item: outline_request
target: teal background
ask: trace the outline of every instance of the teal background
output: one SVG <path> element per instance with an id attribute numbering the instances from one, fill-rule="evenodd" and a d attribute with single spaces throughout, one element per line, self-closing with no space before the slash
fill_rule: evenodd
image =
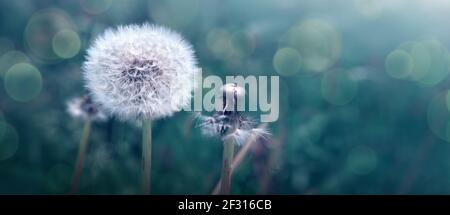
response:
<path id="1" fill-rule="evenodd" d="M 66 112 L 66 100 L 84 93 L 81 66 L 88 46 L 97 35 L 109 27 L 148 22 L 167 26 L 181 33 L 192 43 L 204 75 L 280 75 L 280 118 L 268 126 L 275 140 L 268 148 L 260 145 L 254 147 L 233 175 L 232 194 L 450 194 L 450 188 L 450 99 L 447 95 L 448 87 L 450 32 L 448 26 L 450 2 L 442 0 L 396 0 L 392 1 L 362 0 L 318 0 L 312 1 L 276 0 L 171 0 L 167 1 L 121 0 L 43 0 L 39 1 L 13 0 L 0 0 L 0 194 L 64 194 L 68 192 L 83 122 L 72 118 Z M 172 117 L 156 121 L 153 127 L 153 174 L 152 189 L 154 194 L 209 194 L 220 177 L 221 157 L 221 143 L 217 139 L 203 137 L 193 121 L 191 113 L 181 112 Z M 140 128 L 134 123 L 111 120 L 93 124 L 86 163 L 81 180 L 80 194 L 140 194 Z"/>

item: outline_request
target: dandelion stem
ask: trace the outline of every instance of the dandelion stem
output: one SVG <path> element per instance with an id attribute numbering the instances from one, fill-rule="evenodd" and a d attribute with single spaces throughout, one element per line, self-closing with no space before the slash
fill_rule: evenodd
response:
<path id="1" fill-rule="evenodd" d="M 143 131 L 142 140 L 142 178 L 143 190 L 144 194 L 150 194 L 151 188 L 150 190 L 151 180 L 151 164 L 152 146 L 151 119 L 145 119 L 142 123 L 142 133 Z"/>
<path id="2" fill-rule="evenodd" d="M 250 150 L 250 148 L 253 146 L 251 145 L 256 143 L 257 136 L 253 135 L 246 141 L 246 142 L 242 148 L 238 151 L 231 164 L 231 174 L 233 174 L 233 173 L 242 162 Z M 211 195 L 218 195 L 220 190 L 221 184 L 221 180 L 219 180 L 211 193 Z M 263 129 L 267 127 L 267 124 L 265 123 L 258 126 L 259 129 Z"/>
<path id="3" fill-rule="evenodd" d="M 232 172 L 231 170 L 231 166 L 233 159 L 234 153 L 234 149 L 235 141 L 233 137 L 229 137 L 225 136 L 223 140 L 223 148 L 224 146 L 223 153 L 222 167 L 221 180 L 221 193 L 222 195 L 226 195 L 230 194 L 231 184 L 231 176 Z"/>
<path id="4" fill-rule="evenodd" d="M 70 192 L 70 194 L 76 194 L 78 191 L 79 184 L 85 158 L 89 135 L 91 127 L 91 120 L 87 119 L 84 124 L 84 126 L 82 136 L 80 142 L 77 158 L 76 164 L 73 175 L 72 180 Z"/>
<path id="5" fill-rule="evenodd" d="M 261 177 L 258 194 L 266 194 L 268 193 L 272 175 L 272 171 L 274 168 L 276 164 L 280 159 L 280 157 L 282 154 L 282 147 L 284 143 L 286 133 L 286 129 L 282 126 L 279 133 L 280 133 L 278 140 L 274 141 L 274 147 L 271 151 L 270 153 L 268 162 L 265 168 L 265 170 L 262 176 Z"/>

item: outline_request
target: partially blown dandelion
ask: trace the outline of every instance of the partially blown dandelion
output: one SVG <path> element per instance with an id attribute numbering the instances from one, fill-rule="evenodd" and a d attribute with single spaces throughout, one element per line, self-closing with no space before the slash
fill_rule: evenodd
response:
<path id="1" fill-rule="evenodd" d="M 74 118 L 78 118 L 83 120 L 98 121 L 105 121 L 108 117 L 99 104 L 93 102 L 92 98 L 90 95 L 86 95 L 82 97 L 77 97 L 70 99 L 67 103 L 67 112 Z"/>
<path id="2" fill-rule="evenodd" d="M 199 115 L 198 117 L 200 122 L 198 126 L 202 129 L 203 134 L 210 136 L 215 136 L 220 137 L 223 142 L 223 154 L 221 180 L 220 191 L 221 189 L 221 194 L 230 194 L 231 178 L 232 171 L 231 167 L 234 155 L 234 145 L 241 145 L 251 138 L 261 142 L 270 142 L 270 133 L 263 128 L 255 128 L 255 123 L 251 121 L 248 117 L 243 116 L 238 110 L 238 100 L 245 96 L 245 90 L 234 83 L 231 84 L 227 84 L 222 87 L 223 97 L 223 110 L 217 112 L 212 116 L 205 116 Z"/>
<path id="3" fill-rule="evenodd" d="M 106 121 L 107 117 L 99 104 L 95 103 L 89 95 L 84 95 L 86 96 L 73 98 L 67 102 L 67 111 L 72 117 L 84 120 L 84 126 L 81 140 L 80 141 L 79 149 L 72 179 L 70 194 L 75 194 L 78 190 L 79 183 L 85 159 L 85 156 L 87 148 L 89 135 L 92 121 Z"/>
<path id="4" fill-rule="evenodd" d="M 91 91 L 94 99 L 104 106 L 107 111 L 125 120 L 142 120 L 143 128 L 143 185 L 145 194 L 150 192 L 151 142 L 151 120 L 169 116 L 189 104 L 194 84 L 194 76 L 197 71 L 197 65 L 191 45 L 184 40 L 181 35 L 166 28 L 148 24 L 123 26 L 108 30 L 96 40 L 87 52 L 87 60 L 84 64 L 84 76 L 87 88 Z"/>

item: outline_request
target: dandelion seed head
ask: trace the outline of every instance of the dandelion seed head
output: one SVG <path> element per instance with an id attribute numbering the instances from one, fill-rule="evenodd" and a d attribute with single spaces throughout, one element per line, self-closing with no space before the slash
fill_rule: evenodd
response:
<path id="1" fill-rule="evenodd" d="M 118 116 L 119 118 L 132 120 L 139 119 L 155 119 L 169 116 L 190 104 L 192 90 L 194 86 L 194 76 L 198 69 L 192 46 L 183 39 L 181 35 L 164 27 L 148 24 L 138 25 L 121 26 L 115 29 L 110 29 L 97 38 L 87 52 L 87 59 L 83 66 L 86 87 L 91 91 L 94 99 L 104 106 L 107 111 Z"/>
<path id="2" fill-rule="evenodd" d="M 201 130 L 204 136 L 220 137 L 224 141 L 225 139 L 232 138 L 237 146 L 247 143 L 247 141 L 257 141 L 263 143 L 270 142 L 270 134 L 267 130 L 260 128 L 255 128 L 255 122 L 250 118 L 242 115 L 238 107 L 238 102 L 245 97 L 245 89 L 237 85 L 237 83 L 231 83 L 224 85 L 221 89 L 223 97 L 218 99 L 223 99 L 223 110 L 218 111 L 211 116 L 205 116 L 199 113 L 196 115 L 197 121 L 197 125 Z"/>
<path id="3" fill-rule="evenodd" d="M 222 97 L 224 104 L 224 111 L 232 111 L 236 112 L 238 109 L 238 101 L 243 98 L 244 98 L 245 94 L 245 90 L 244 88 L 237 85 L 237 83 L 229 83 L 224 85 L 221 89 L 222 93 Z"/>
<path id="4" fill-rule="evenodd" d="M 82 97 L 77 97 L 70 99 L 67 103 L 67 111 L 73 118 L 77 118 L 85 120 L 101 121 L 105 121 L 107 118 L 107 116 L 100 105 L 96 103 L 92 100 L 91 96 L 87 95 Z"/>
<path id="5" fill-rule="evenodd" d="M 199 114 L 197 116 L 197 125 L 195 125 L 201 129 L 203 135 L 211 137 L 218 137 L 222 139 L 229 138 L 233 138 L 236 145 L 243 145 L 252 138 L 254 138 L 250 141 L 256 141 L 265 144 L 271 142 L 271 135 L 266 129 L 260 128 L 254 128 L 256 123 L 250 118 L 242 116 L 239 113 L 226 115 L 225 112 L 218 112 L 211 116 L 206 116 Z"/>

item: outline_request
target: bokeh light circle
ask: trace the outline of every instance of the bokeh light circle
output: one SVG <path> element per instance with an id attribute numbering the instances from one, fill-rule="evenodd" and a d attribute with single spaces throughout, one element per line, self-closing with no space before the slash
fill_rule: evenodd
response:
<path id="1" fill-rule="evenodd" d="M 275 54 L 273 58 L 273 65 L 277 73 L 284 76 L 290 76 L 295 74 L 300 70 L 301 66 L 301 57 L 298 51 L 294 49 L 289 47 L 285 47 L 278 50 Z"/>
<path id="2" fill-rule="evenodd" d="M 149 12 L 152 19 L 159 23 L 175 28 L 181 28 L 185 27 L 191 23 L 197 15 L 199 11 L 200 4 L 199 0 L 182 1 L 176 0 L 166 0 L 166 1 L 155 3 L 149 3 Z"/>
<path id="3" fill-rule="evenodd" d="M 28 101 L 36 97 L 40 93 L 42 86 L 42 78 L 40 73 L 38 69 L 31 65 L 27 63 L 20 63 L 11 67 L 7 72 L 4 79 L 4 84 L 6 91 L 10 97 L 17 101 L 23 102 Z"/>
<path id="4" fill-rule="evenodd" d="M 2 161 L 11 158 L 16 152 L 18 148 L 19 142 L 19 137 L 15 129 L 9 124 L 3 121 L 0 121 L 0 161 Z"/>
<path id="5" fill-rule="evenodd" d="M 376 19 L 380 17 L 383 11 L 384 7 L 384 2 L 381 0 L 354 0 L 354 4 L 357 11 L 361 14 L 367 18 L 372 19 Z"/>
<path id="6" fill-rule="evenodd" d="M 414 80 L 418 81 L 425 78 L 431 65 L 431 56 L 429 52 L 427 47 L 424 44 L 420 43 L 413 43 L 410 50 L 410 53 L 413 59 L 414 63 L 414 68 L 410 77 Z"/>
<path id="7" fill-rule="evenodd" d="M 5 55 L 0 56 L 0 77 L 3 77 L 6 73 L 11 67 L 12 66 L 18 63 L 22 63 L 29 62 L 29 58 L 23 53 L 19 51 L 10 51 L 4 54 Z"/>
<path id="8" fill-rule="evenodd" d="M 357 92 L 358 88 L 358 83 L 347 71 L 343 70 L 333 70 L 324 74 L 322 78 L 321 85 L 321 92 L 324 99 L 330 103 L 336 105 L 344 105 L 350 102 L 355 96 Z"/>
<path id="9" fill-rule="evenodd" d="M 230 38 L 231 47 L 233 51 L 233 55 L 234 55 L 239 58 L 243 58 L 249 55 L 254 51 L 256 44 L 255 37 L 248 32 L 242 31 L 237 31 L 232 34 Z"/>
<path id="10" fill-rule="evenodd" d="M 427 117 L 428 125 L 433 134 L 434 134 L 441 139 L 450 142 L 450 113 L 449 102 L 450 98 L 449 91 L 445 91 L 447 92 L 440 93 L 434 97 L 431 101 L 428 106 L 427 113 Z"/>
<path id="11" fill-rule="evenodd" d="M 53 50 L 59 57 L 67 59 L 67 58 L 71 58 L 78 54 L 80 50 L 81 46 L 81 42 L 79 37 L 77 33 L 71 30 L 62 30 L 57 33 L 54 37 L 52 41 L 52 44 Z"/>
<path id="12" fill-rule="evenodd" d="M 206 38 L 206 42 L 207 46 L 210 51 L 215 57 L 220 59 L 225 60 L 230 58 L 232 54 L 232 49 L 230 40 L 231 36 L 229 32 L 225 29 L 217 28 L 212 28 L 208 33 Z"/>
<path id="13" fill-rule="evenodd" d="M 303 68 L 308 71 L 319 72 L 325 71 L 333 65 L 337 61 L 340 56 L 341 48 L 341 40 L 340 35 L 334 27 L 329 23 L 325 21 L 316 19 L 312 19 L 310 20 L 306 20 L 290 29 L 287 36 L 288 44 L 298 50 L 302 58 Z"/>
<path id="14" fill-rule="evenodd" d="M 433 86 L 437 84 L 443 80 L 447 77 L 449 73 L 450 57 L 449 53 L 446 47 L 443 46 L 439 41 L 435 40 L 427 40 L 422 42 L 422 43 L 426 48 L 430 57 L 430 61 L 426 75 L 422 78 L 418 80 L 420 84 L 427 86 Z"/>
<path id="15" fill-rule="evenodd" d="M 414 63 L 413 59 L 410 54 L 405 51 L 401 50 L 393 50 L 386 58 L 385 64 L 386 70 L 386 72 L 391 76 L 395 78 L 404 78 L 408 77 L 411 73 L 413 69 L 414 65 Z"/>
<path id="16" fill-rule="evenodd" d="M 425 86 L 434 86 L 444 80 L 448 75 L 450 71 L 450 55 L 447 48 L 441 44 L 438 40 L 432 39 L 427 40 L 418 41 L 410 42 L 406 42 L 400 45 L 394 52 L 399 50 L 405 52 L 409 55 L 408 60 L 404 59 L 403 58 L 404 62 L 409 61 L 409 56 L 412 61 L 412 69 L 407 76 L 405 71 L 405 73 L 401 73 L 401 77 L 410 79 L 417 82 L 419 84 Z"/>
<path id="17" fill-rule="evenodd" d="M 108 10 L 111 6 L 113 0 L 81 0 L 80 2 L 82 6 L 85 11 L 91 14 L 99 14 L 104 12 Z"/>
<path id="18" fill-rule="evenodd" d="M 359 175 L 363 175 L 368 174 L 373 171 L 376 167 L 378 162 L 378 160 L 376 152 L 372 149 L 368 147 L 364 146 L 357 146 L 350 151 L 348 156 L 347 159 L 347 164 L 350 171 L 355 174 Z"/>
<path id="19" fill-rule="evenodd" d="M 33 57 L 40 61 L 44 63 L 52 63 L 56 62 L 61 58 L 53 51 L 53 39 L 56 34 L 62 30 L 67 29 L 75 29 L 74 25 L 67 14 L 63 11 L 59 9 L 54 8 L 50 8 L 39 11 L 33 14 L 33 15 L 29 20 L 25 29 L 24 35 L 26 47 L 28 48 Z"/>

